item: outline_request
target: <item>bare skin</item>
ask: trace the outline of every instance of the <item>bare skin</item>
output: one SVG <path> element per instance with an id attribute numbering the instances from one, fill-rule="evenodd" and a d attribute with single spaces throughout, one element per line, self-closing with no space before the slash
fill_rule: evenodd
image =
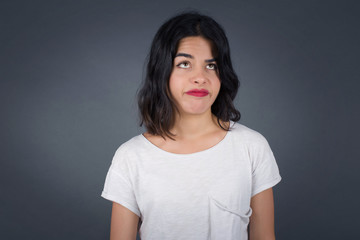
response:
<path id="1" fill-rule="evenodd" d="M 214 146 L 218 143 L 223 140 L 227 133 L 228 132 L 218 126 L 214 117 L 213 123 L 208 125 L 208 126 L 201 122 L 201 126 L 191 125 L 191 120 L 187 130 L 191 132 L 191 127 L 194 129 L 191 135 L 185 133 L 180 129 L 176 131 L 173 130 L 172 132 L 177 132 L 176 137 L 174 137 L 176 141 L 174 141 L 166 137 L 165 136 L 165 141 L 162 137 L 149 134 L 147 132 L 143 134 L 149 141 L 159 148 L 168 152 L 179 154 L 188 154 L 202 151 L 210 148 Z M 223 126 L 227 127 L 230 124 L 222 122 Z M 195 134 L 193 133 L 203 128 L 204 130 Z M 179 134 L 180 131 L 183 134 Z"/>
<path id="2" fill-rule="evenodd" d="M 274 204 L 272 187 L 268 189 L 263 191 L 259 193 L 252 197 L 250 205 L 253 211 L 253 212 L 250 218 L 249 229 L 249 240 L 275 240 L 274 223 Z"/>
<path id="3" fill-rule="evenodd" d="M 223 139 L 227 132 L 220 127 L 217 123 L 216 118 L 211 112 L 211 106 L 216 99 L 221 85 L 217 70 L 211 42 L 201 37 L 188 37 L 181 40 L 173 64 L 173 69 L 169 81 L 169 86 L 171 94 L 175 100 L 175 104 L 178 110 L 175 117 L 175 123 L 170 132 L 176 135 L 174 141 L 168 138 L 163 139 L 162 137 L 150 135 L 149 133 L 144 133 L 145 137 L 156 146 L 166 151 L 174 153 L 185 154 L 197 152 L 207 149 L 215 145 Z M 192 96 L 185 93 L 192 89 L 206 89 L 210 94 L 200 97 Z M 230 123 L 223 123 L 225 127 Z"/>
<path id="4" fill-rule="evenodd" d="M 113 202 L 112 212 L 111 219 L 110 240 L 136 240 L 138 221 L 139 223 L 139 217 L 134 213 L 125 207 L 117 203 Z"/>

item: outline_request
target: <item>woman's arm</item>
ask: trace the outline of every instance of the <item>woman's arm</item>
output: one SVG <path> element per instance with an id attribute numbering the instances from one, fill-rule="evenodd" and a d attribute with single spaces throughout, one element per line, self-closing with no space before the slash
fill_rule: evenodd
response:
<path id="1" fill-rule="evenodd" d="M 113 202 L 112 210 L 111 221 L 110 240 L 136 240 L 138 223 L 139 221 L 139 217 L 134 213 L 120 204 Z"/>
<path id="2" fill-rule="evenodd" d="M 252 197 L 250 205 L 252 209 L 252 214 L 250 218 L 249 229 L 249 240 L 275 240 L 274 221 L 274 204 L 272 187 L 268 189 L 263 191 L 259 193 Z"/>

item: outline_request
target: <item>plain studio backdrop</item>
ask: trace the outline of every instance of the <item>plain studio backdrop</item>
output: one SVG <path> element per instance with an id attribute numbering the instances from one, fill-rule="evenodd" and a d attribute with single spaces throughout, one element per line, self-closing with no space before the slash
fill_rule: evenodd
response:
<path id="1" fill-rule="evenodd" d="M 234 68 L 242 82 L 235 104 L 242 114 L 241 123 L 262 133 L 268 140 L 276 158 L 283 180 L 274 187 L 276 237 L 281 240 L 355 239 L 358 235 L 359 219 L 359 108 L 359 76 L 360 10 L 358 1 L 288 1 L 284 0 L 262 1 L 164 1 L 15 1 L 0 2 L 0 79 L 1 132 L 0 195 L 0 239 L 8 240 L 19 239 L 109 239 L 111 203 L 100 197 L 107 171 L 114 153 L 119 145 L 144 131 L 138 124 L 136 93 L 144 75 L 144 64 L 152 39 L 160 25 L 167 19 L 182 10 L 196 9 L 215 18 L 225 29 L 229 39 Z"/>

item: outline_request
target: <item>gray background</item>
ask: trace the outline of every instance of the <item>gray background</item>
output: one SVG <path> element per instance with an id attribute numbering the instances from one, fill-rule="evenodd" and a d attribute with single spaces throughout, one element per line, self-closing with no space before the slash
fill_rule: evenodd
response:
<path id="1" fill-rule="evenodd" d="M 107 171 L 114 153 L 120 144 L 143 131 L 138 125 L 135 95 L 143 76 L 144 62 L 156 30 L 170 16 L 190 6 L 212 16 L 224 26 L 230 42 L 234 67 L 241 81 L 241 88 L 235 102 L 242 115 L 241 123 L 260 132 L 268 139 L 277 160 L 283 180 L 274 188 L 276 229 L 277 239 L 354 239 L 359 233 L 354 229 L 359 226 L 359 126 L 359 22 L 359 4 L 355 1 L 186 1 L 23 1 L 1 1 L 0 83 L 1 95 L 0 235 L 0 239 L 109 239 L 111 203 L 100 197 Z"/>

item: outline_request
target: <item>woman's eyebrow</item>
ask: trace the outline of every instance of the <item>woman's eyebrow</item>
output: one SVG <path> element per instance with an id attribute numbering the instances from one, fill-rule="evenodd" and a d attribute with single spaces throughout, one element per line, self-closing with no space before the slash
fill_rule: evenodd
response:
<path id="1" fill-rule="evenodd" d="M 183 57 L 194 59 L 194 58 L 191 54 L 183 53 L 178 53 L 174 56 L 176 57 L 174 58 L 182 56 Z M 208 63 L 210 62 L 214 62 L 217 60 L 214 58 L 210 59 L 208 59 L 204 61 Z"/>
<path id="2" fill-rule="evenodd" d="M 208 63 L 209 62 L 215 62 L 217 60 L 214 58 L 210 59 L 204 61 L 206 62 Z"/>

